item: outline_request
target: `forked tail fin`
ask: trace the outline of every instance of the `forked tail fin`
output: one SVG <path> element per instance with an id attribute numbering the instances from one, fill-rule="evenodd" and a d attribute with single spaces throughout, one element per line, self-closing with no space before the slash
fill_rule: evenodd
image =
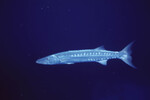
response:
<path id="1" fill-rule="evenodd" d="M 134 42 L 132 42 L 126 46 L 121 52 L 122 54 L 123 52 L 123 56 L 121 56 L 121 58 L 119 59 L 121 59 L 127 64 L 133 68 L 135 68 L 136 70 L 136 68 L 132 63 L 132 59 L 131 55 L 132 51 L 131 50 L 131 46 L 132 46 Z"/>

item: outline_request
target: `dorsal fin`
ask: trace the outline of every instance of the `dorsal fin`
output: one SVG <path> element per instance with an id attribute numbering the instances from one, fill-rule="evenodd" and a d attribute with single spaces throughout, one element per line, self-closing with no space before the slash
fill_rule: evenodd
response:
<path id="1" fill-rule="evenodd" d="M 95 50 L 105 50 L 104 46 L 102 44 L 102 46 L 95 48 Z"/>

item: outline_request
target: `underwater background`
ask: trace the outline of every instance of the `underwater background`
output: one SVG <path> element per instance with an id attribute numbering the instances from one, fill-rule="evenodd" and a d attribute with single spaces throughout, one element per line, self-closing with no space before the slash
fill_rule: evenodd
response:
<path id="1" fill-rule="evenodd" d="M 149 55 L 150 49 L 150 7 L 148 1 L 144 0 L 0 0 L 0 53 L 1 51 L 0 60 L 0 100 L 150 100 L 150 59 Z M 80 63 L 69 65 L 56 65 L 48 66 L 36 64 L 35 61 L 40 58 L 46 56 L 56 53 L 69 50 L 88 49 L 93 49 L 102 45 L 108 50 L 117 51 L 121 50 L 132 41 L 135 41 L 132 50 L 133 64 L 139 69 L 133 69 L 122 61 L 118 59 L 109 60 L 107 66 L 104 66 L 96 62 L 88 63 Z"/>

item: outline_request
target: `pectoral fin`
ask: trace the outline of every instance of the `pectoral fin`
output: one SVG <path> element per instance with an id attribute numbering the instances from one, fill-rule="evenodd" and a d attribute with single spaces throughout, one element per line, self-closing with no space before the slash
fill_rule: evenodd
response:
<path id="1" fill-rule="evenodd" d="M 99 63 L 106 66 L 107 64 L 107 60 L 103 60 L 99 61 L 96 61 Z"/>
<path id="2" fill-rule="evenodd" d="M 73 63 L 66 63 L 69 64 L 75 64 Z"/>

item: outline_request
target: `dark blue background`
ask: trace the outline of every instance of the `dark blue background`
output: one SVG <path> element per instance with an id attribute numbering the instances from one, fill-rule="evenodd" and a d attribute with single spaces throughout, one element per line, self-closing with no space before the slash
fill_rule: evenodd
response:
<path id="1" fill-rule="evenodd" d="M 73 0 L 0 0 L 0 50 L 1 54 L 0 59 L 0 100 L 150 100 L 149 96 L 150 90 L 150 71 L 149 60 L 150 44 L 149 37 L 150 19 L 149 3 L 145 0 Z M 35 63 L 37 59 L 51 54 L 68 50 L 87 49 L 95 48 L 99 46 L 104 45 L 107 50 L 115 50 L 119 51 L 134 39 L 136 41 L 132 48 L 133 52 L 133 63 L 138 69 L 136 70 L 130 67 L 121 60 L 109 60 L 106 67 L 97 63 L 82 63 L 70 65 L 63 65 L 49 66 L 39 65 Z"/>

